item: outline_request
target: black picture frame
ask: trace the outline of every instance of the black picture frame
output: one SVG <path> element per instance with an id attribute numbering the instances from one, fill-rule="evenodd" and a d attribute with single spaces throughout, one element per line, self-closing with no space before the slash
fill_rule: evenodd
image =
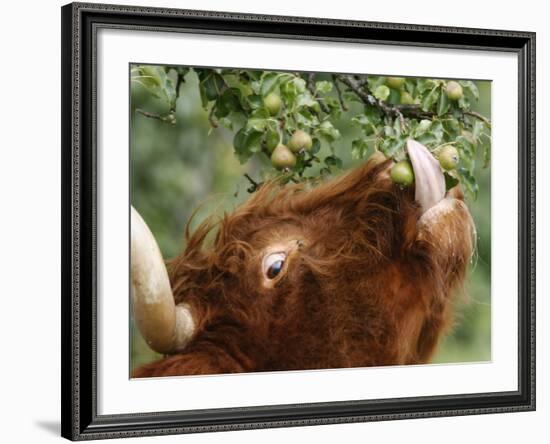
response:
<path id="1" fill-rule="evenodd" d="M 527 32 L 336 20 L 330 19 L 258 15 L 79 3 L 73 3 L 62 7 L 62 194 L 62 437 L 77 440 L 309 425 L 523 411 L 535 410 L 535 33 Z M 518 391 L 339 402 L 110 415 L 97 415 L 96 344 L 96 216 L 96 118 L 95 49 L 96 31 L 100 27 L 247 36 L 364 43 L 412 45 L 428 47 L 511 52 L 517 55 L 519 70 L 519 134 L 518 145 L 519 191 L 518 346 Z"/>

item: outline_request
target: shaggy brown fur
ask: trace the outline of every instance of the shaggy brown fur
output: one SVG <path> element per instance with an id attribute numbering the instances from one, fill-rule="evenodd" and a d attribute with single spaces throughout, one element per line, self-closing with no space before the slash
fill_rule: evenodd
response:
<path id="1" fill-rule="evenodd" d="M 458 189 L 451 190 L 445 204 L 448 211 L 441 211 L 424 223 L 418 223 L 421 213 L 411 188 L 403 190 L 393 184 L 387 175 L 390 161 L 373 160 L 341 177 L 310 190 L 298 185 L 281 188 L 274 184 L 266 184 L 245 203 L 216 224 L 205 222 L 191 235 L 187 232 L 187 246 L 183 254 L 167 264 L 176 303 L 184 301 L 190 305 L 197 324 L 197 334 L 184 351 L 139 368 L 133 373 L 135 377 L 354 367 L 422 363 L 427 362 L 452 319 L 453 295 L 462 284 L 473 249 L 473 222 Z M 267 286 L 261 269 L 262 257 L 271 244 L 298 239 L 304 245 L 287 259 L 283 270 L 271 286 Z M 217 233 L 212 245 L 208 245 L 207 236 L 217 227 Z"/>

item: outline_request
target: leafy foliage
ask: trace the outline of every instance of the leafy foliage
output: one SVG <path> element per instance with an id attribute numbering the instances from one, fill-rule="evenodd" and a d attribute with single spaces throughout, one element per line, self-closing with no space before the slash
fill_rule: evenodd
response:
<path id="1" fill-rule="evenodd" d="M 172 114 L 167 101 L 154 95 L 136 79 L 131 81 L 130 119 L 132 204 L 144 217 L 158 241 L 164 258 L 174 257 L 186 245 L 182 238 L 182 230 L 193 214 L 191 230 L 213 214 L 229 212 L 249 197 L 247 190 L 255 189 L 244 173 L 259 183 L 261 168 L 278 175 L 271 167 L 270 159 L 262 153 L 253 154 L 244 164 L 240 164 L 232 145 L 235 133 L 244 125 L 245 119 L 236 114 L 223 118 L 208 118 L 213 101 L 204 109 L 201 99 L 197 72 L 187 68 L 176 67 L 163 69 L 175 88 L 178 80 L 176 68 L 185 71 L 184 81 L 180 84 L 174 123 L 162 119 Z M 467 202 L 477 229 L 477 252 L 468 275 L 467 287 L 470 303 L 461 308 L 460 322 L 443 343 L 433 362 L 475 362 L 491 360 L 491 181 L 489 168 L 484 168 L 484 151 L 477 145 L 475 177 L 479 185 L 478 199 Z M 324 165 L 324 158 L 332 155 L 332 148 L 346 169 L 356 167 L 374 152 L 371 139 L 375 129 L 353 118 L 365 114 L 369 116 L 378 113 L 341 82 L 334 83 L 330 75 L 319 74 L 314 76 L 314 84 L 325 81 L 333 85 L 326 101 L 340 107 L 338 93 L 342 94 L 346 108 L 330 120 L 341 137 L 331 144 L 320 138 L 315 150 L 323 162 L 314 164 L 306 170 L 306 176 L 318 176 Z M 162 357 L 151 350 L 132 324 L 131 359 L 132 368 Z M 470 96 L 471 109 L 490 117 L 490 83 L 475 82 L 480 94 L 479 102 Z M 399 97 L 400 105 L 411 101 L 404 87 Z M 272 147 L 279 142 L 277 133 L 277 140 L 265 143 Z M 138 73 L 135 64 L 132 68 L 132 76 Z M 233 123 L 233 129 L 228 129 L 224 123 Z M 283 105 L 277 119 L 286 111 Z M 213 120 L 220 127 L 216 129 L 211 125 Z M 405 113 L 406 118 L 414 117 Z"/>
<path id="2" fill-rule="evenodd" d="M 155 114 L 138 109 L 144 115 L 171 124 L 176 124 L 175 112 L 179 96 L 179 87 L 192 70 L 198 77 L 202 107 L 207 110 L 212 128 L 222 126 L 233 132 L 234 154 L 243 165 L 255 157 L 262 157 L 261 181 L 277 176 L 284 182 L 316 181 L 319 176 L 330 175 L 342 168 L 342 149 L 337 143 L 341 136 L 334 123 L 346 112 L 354 111 L 350 120 L 359 133 L 348 148 L 353 159 L 366 159 L 377 150 L 397 162 L 407 158 L 405 147 L 407 139 L 415 139 L 428 147 L 436 157 L 444 147 L 451 145 L 457 149 L 460 160 L 458 167 L 445 173 L 448 187 L 460 181 L 473 198 L 477 197 L 476 163 L 482 161 L 486 168 L 490 163 L 491 125 L 489 119 L 471 109 L 471 104 L 480 98 L 476 83 L 468 80 L 450 81 L 439 79 L 390 77 L 358 75 L 298 73 L 236 69 L 206 69 L 139 65 L 132 68 L 131 79 L 169 106 L 166 114 Z M 296 130 L 301 130 L 312 136 L 311 148 L 297 150 L 295 167 L 278 170 L 275 163 L 269 163 L 276 145 L 287 145 Z M 259 183 L 251 179 L 253 185 L 249 191 L 254 191 Z M 322 156 L 320 149 L 324 146 L 328 148 Z"/>

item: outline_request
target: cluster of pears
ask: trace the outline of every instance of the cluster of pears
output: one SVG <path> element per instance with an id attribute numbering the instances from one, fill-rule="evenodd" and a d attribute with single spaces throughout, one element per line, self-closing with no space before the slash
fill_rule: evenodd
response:
<path id="1" fill-rule="evenodd" d="M 412 105 L 420 103 L 418 99 L 415 100 L 410 93 L 403 88 L 406 80 L 404 77 L 387 77 L 384 86 L 400 92 L 400 104 L 405 105 Z M 444 91 L 448 99 L 452 101 L 459 101 L 463 96 L 463 89 L 460 83 L 451 80 L 444 84 Z M 386 95 L 389 95 L 389 89 L 388 89 Z"/>
<path id="2" fill-rule="evenodd" d="M 277 133 L 269 134 L 266 143 L 267 147 L 271 153 L 271 162 L 274 167 L 280 170 L 291 169 L 297 164 L 297 155 L 310 151 L 313 145 L 311 136 L 303 130 L 295 130 L 291 137 L 286 145 L 282 143 Z M 414 173 L 410 160 L 401 160 L 392 167 L 390 175 L 395 183 L 405 187 L 410 186 L 414 181 Z M 454 170 L 459 162 L 459 155 L 457 149 L 451 145 L 447 145 L 440 150 L 437 157 L 443 170 L 448 171 Z M 401 104 L 410 105 L 417 103 L 409 92 L 404 89 L 406 79 L 402 77 L 387 77 L 384 86 L 401 92 L 400 100 Z M 276 116 L 282 108 L 282 99 L 277 93 L 270 93 L 264 99 L 264 105 L 271 116 Z M 463 88 L 457 81 L 447 81 L 444 86 L 444 91 L 449 100 L 456 101 L 463 97 Z"/>
<path id="3" fill-rule="evenodd" d="M 409 160 L 401 160 L 393 166 L 390 172 L 390 176 L 393 182 L 404 187 L 408 187 L 414 183 L 414 172 L 411 164 Z M 441 167 L 445 171 L 452 171 L 458 166 L 459 160 L 459 154 L 456 148 L 451 145 L 446 145 L 438 153 L 437 158 Z"/>
<path id="4" fill-rule="evenodd" d="M 300 153 L 308 152 L 311 150 L 313 143 L 311 136 L 306 132 L 302 130 L 295 130 L 286 145 L 281 142 L 278 133 L 269 133 L 266 141 L 266 145 L 271 154 L 271 161 L 273 166 L 279 170 L 290 169 L 296 165 L 297 160 L 296 156 Z M 270 93 L 264 99 L 264 105 L 271 116 L 276 116 L 279 112 L 282 106 L 282 101 L 279 95 L 275 93 Z"/>
<path id="5" fill-rule="evenodd" d="M 410 93 L 403 88 L 405 84 L 405 77 L 387 77 L 385 82 L 388 87 L 397 91 L 400 91 L 400 104 L 405 105 L 409 105 L 418 104 L 420 101 L 414 99 Z M 389 96 L 389 89 L 388 94 Z"/>
<path id="6" fill-rule="evenodd" d="M 270 145 L 269 140 L 267 144 L 268 149 L 272 150 L 271 157 L 271 161 L 273 166 L 279 170 L 292 168 L 296 165 L 297 159 L 296 154 L 310 151 L 312 147 L 312 139 L 310 135 L 304 131 L 300 130 L 294 131 L 286 146 L 278 141 L 277 143 L 272 149 Z"/>
<path id="7" fill-rule="evenodd" d="M 393 165 L 390 175 L 393 181 L 398 184 L 405 187 L 410 186 L 414 181 L 414 172 L 411 163 L 407 160 L 402 160 Z M 459 162 L 459 155 L 457 149 L 451 145 L 447 145 L 440 150 L 437 157 L 443 170 L 448 171 L 454 170 L 457 166 Z M 400 103 L 404 105 L 410 105 L 420 103 L 414 99 L 410 93 L 403 88 L 406 80 L 404 77 L 387 77 L 385 83 L 387 87 L 395 90 L 400 91 Z M 463 88 L 457 81 L 449 81 L 444 84 L 444 91 L 448 99 L 454 101 L 460 100 L 463 96 Z"/>

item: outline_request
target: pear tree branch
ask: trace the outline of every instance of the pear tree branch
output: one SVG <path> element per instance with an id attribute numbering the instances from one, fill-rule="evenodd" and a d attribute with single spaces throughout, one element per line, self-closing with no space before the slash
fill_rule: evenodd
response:
<path id="1" fill-rule="evenodd" d="M 422 110 L 421 104 L 401 105 L 392 105 L 382 100 L 378 99 L 369 91 L 367 83 L 364 80 L 362 81 L 351 75 L 339 75 L 335 78 L 345 85 L 354 93 L 366 104 L 378 108 L 383 114 L 395 117 L 399 119 L 400 124 L 403 130 L 405 124 L 404 117 L 428 118 L 441 117 L 435 112 Z M 491 123 L 489 119 L 474 111 L 462 111 L 462 115 L 467 115 L 478 119 L 485 123 L 491 129 Z"/>

